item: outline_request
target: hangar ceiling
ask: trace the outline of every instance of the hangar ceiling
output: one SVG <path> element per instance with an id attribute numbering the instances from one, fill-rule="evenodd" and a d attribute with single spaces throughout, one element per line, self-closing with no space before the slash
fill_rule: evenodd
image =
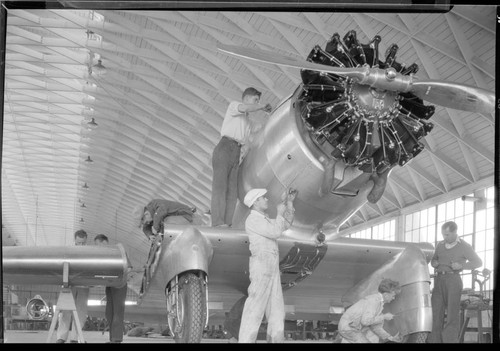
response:
<path id="1" fill-rule="evenodd" d="M 399 44 L 398 62 L 419 64 L 418 78 L 451 81 L 495 90 L 495 6 L 455 6 L 449 13 L 415 13 L 207 11 L 100 10 L 50 9 L 8 9 L 7 25 L 2 158 L 2 245 L 70 245 L 75 230 L 84 228 L 91 236 L 105 232 L 113 242 L 121 242 L 127 247 L 134 266 L 143 263 L 149 244 L 130 218 L 134 207 L 159 197 L 180 201 L 206 211 L 210 206 L 212 174 L 211 153 L 217 143 L 225 110 L 231 100 L 239 100 L 244 89 L 252 85 L 263 92 L 262 100 L 275 106 L 301 83 L 299 69 L 242 60 L 217 51 L 218 43 L 270 50 L 293 57 L 305 58 L 316 44 L 324 46 L 333 33 L 343 34 L 354 28 L 361 43 L 367 43 L 377 34 L 382 37 L 381 52 L 393 43 Z M 465 112 L 437 106 L 432 120 L 436 127 L 425 139 L 425 150 L 408 164 L 393 171 L 383 198 L 376 204 L 367 204 L 341 228 L 347 230 L 417 207 L 424 207 L 451 194 L 462 195 L 493 184 L 495 158 L 494 115 Z M 264 115 L 257 115 L 254 127 L 266 120 Z M 98 69 L 99 62 L 105 67 L 104 71 Z"/>

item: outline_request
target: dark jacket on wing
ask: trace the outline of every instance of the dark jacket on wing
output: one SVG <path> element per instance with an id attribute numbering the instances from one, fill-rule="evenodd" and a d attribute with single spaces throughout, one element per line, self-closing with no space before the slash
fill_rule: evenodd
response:
<path id="1" fill-rule="evenodd" d="M 155 199 L 146 204 L 145 210 L 150 212 L 153 218 L 153 222 L 143 226 L 143 232 L 148 236 L 153 235 L 152 228 L 153 226 L 158 233 L 163 232 L 163 221 L 166 217 L 171 216 L 182 216 L 190 222 L 193 220 L 193 215 L 192 208 L 179 202 L 161 199 Z"/>

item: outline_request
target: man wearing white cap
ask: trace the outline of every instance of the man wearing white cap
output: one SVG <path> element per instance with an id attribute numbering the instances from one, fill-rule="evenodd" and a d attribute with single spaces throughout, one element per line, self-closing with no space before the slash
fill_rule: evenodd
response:
<path id="1" fill-rule="evenodd" d="M 283 296 L 280 277 L 279 264 L 279 255 L 277 239 L 290 227 L 294 216 L 293 202 L 298 191 L 292 189 L 287 189 L 286 193 L 282 196 L 283 202 L 277 205 L 277 219 L 270 219 L 267 214 L 268 200 L 266 196 L 267 190 L 262 188 L 249 190 L 244 199 L 244 204 L 252 209 L 245 222 L 245 229 L 249 237 L 251 256 L 249 260 L 250 284 L 248 288 L 248 297 L 245 302 L 239 332 L 239 343 L 252 343 L 256 341 L 259 328 L 265 313 L 267 320 L 267 342 L 279 343 L 284 341 L 284 321 L 285 317 Z"/>

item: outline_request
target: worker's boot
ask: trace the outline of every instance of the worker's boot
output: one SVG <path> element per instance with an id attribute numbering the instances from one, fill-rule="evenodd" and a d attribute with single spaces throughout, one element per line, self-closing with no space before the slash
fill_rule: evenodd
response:
<path id="1" fill-rule="evenodd" d="M 385 190 L 387 182 L 387 177 L 390 170 L 390 167 L 383 172 L 384 173 L 379 174 L 375 171 L 371 174 L 370 178 L 374 183 L 374 185 L 367 197 L 367 200 L 371 203 L 375 203 L 379 201 L 383 194 Z"/>

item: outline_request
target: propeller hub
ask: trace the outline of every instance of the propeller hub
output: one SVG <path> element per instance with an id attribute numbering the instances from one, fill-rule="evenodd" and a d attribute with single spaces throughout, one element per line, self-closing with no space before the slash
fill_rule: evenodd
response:
<path id="1" fill-rule="evenodd" d="M 366 121 L 373 121 L 377 120 L 384 121 L 390 120 L 394 117 L 392 112 L 397 110 L 398 98 L 398 93 L 396 92 L 372 88 L 366 85 L 354 83 L 349 93 L 351 97 L 352 101 L 354 101 L 353 108 L 357 111 L 356 115 L 360 116 Z"/>

